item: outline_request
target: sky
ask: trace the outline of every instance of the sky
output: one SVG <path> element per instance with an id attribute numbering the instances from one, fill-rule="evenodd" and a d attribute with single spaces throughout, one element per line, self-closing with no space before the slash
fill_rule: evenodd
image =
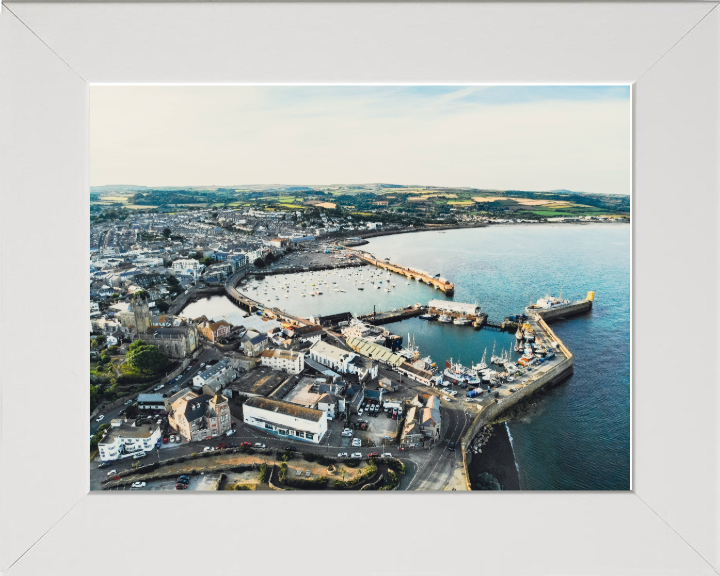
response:
<path id="1" fill-rule="evenodd" d="M 629 194 L 631 187 L 631 99 L 629 86 L 93 86 L 90 95 L 90 179 L 93 186 L 116 184 L 154 186 L 231 186 L 257 184 L 316 185 L 379 183 L 513 190 L 549 190 L 564 189 L 594 193 Z"/>

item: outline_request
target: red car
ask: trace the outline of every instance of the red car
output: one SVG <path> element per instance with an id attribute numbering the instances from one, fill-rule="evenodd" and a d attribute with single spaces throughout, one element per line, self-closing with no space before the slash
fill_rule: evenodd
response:
<path id="1" fill-rule="evenodd" d="M 187 484 L 183 483 L 176 483 L 175 489 L 178 490 L 183 490 L 187 489 Z"/>
<path id="2" fill-rule="evenodd" d="M 251 443 L 247 442 L 243 442 L 241 445 L 241 446 L 246 447 L 251 447 Z"/>
<path id="3" fill-rule="evenodd" d="M 162 440 L 164 444 L 167 444 L 169 439 L 167 436 L 162 438 L 164 439 Z"/>
<path id="4" fill-rule="evenodd" d="M 375 458 L 379 457 L 379 453 L 369 453 L 368 456 L 368 458 Z"/>
<path id="5" fill-rule="evenodd" d="M 224 444 L 219 444 L 217 447 L 218 451 L 219 450 L 226 448 L 226 445 Z"/>

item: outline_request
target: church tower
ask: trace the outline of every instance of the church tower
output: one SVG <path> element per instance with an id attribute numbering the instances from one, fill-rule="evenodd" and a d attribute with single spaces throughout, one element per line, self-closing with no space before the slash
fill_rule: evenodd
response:
<path id="1" fill-rule="evenodd" d="M 143 298 L 134 298 L 132 302 L 132 307 L 135 319 L 135 327 L 138 333 L 141 334 L 147 333 L 151 323 L 150 320 L 151 319 L 149 307 L 147 300 Z"/>

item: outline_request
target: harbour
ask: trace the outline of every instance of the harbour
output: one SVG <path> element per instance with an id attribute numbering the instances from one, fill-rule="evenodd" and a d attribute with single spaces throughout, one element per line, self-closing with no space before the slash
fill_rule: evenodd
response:
<path id="1" fill-rule="evenodd" d="M 481 361 L 485 348 L 489 356 L 493 347 L 519 358 L 514 349 L 517 325 L 509 311 L 527 315 L 528 302 L 537 303 L 545 293 L 586 294 L 588 286 L 602 293 L 600 309 L 576 299 L 570 304 L 580 302 L 579 308 L 555 308 L 545 320 L 554 324 L 552 330 L 573 352 L 572 371 L 523 386 L 528 391 L 519 396 L 499 390 L 500 397 L 511 399 L 513 405 L 523 396 L 534 391 L 542 397 L 533 414 L 508 422 L 513 439 L 522 489 L 579 489 L 595 487 L 600 476 L 603 485 L 623 490 L 630 472 L 625 463 L 629 447 L 629 429 L 624 421 L 629 405 L 627 360 L 615 352 L 629 337 L 627 322 L 627 297 L 605 281 L 605 271 L 613 268 L 627 240 L 620 227 L 583 226 L 582 235 L 572 234 L 573 226 L 521 227 L 455 231 L 439 237 L 432 233 L 397 236 L 371 239 L 372 251 L 380 257 L 388 256 L 408 267 L 415 267 L 420 252 L 424 267 L 443 271 L 443 275 L 454 279 L 455 300 L 483 305 L 477 317 L 482 323 L 481 329 L 420 319 L 437 289 L 418 282 L 387 280 L 388 271 L 370 267 L 310 274 L 293 274 L 299 286 L 322 282 L 321 295 L 300 297 L 300 290 L 289 289 L 289 299 L 260 302 L 263 290 L 256 296 L 243 295 L 245 305 L 251 306 L 254 312 L 267 308 L 285 310 L 299 318 L 308 318 L 320 312 L 330 314 L 356 310 L 369 325 L 373 308 L 388 330 L 403 337 L 405 346 L 411 337 L 423 355 L 429 354 L 439 367 L 447 360 L 471 365 Z M 593 468 L 593 477 L 583 468 L 567 468 L 563 450 L 551 440 L 557 436 L 565 444 L 579 444 L 585 457 L 604 464 Z M 530 264 L 507 238 L 508 231 L 526 243 L 542 242 L 546 248 Z M 618 247 L 595 267 L 587 257 L 596 242 Z M 554 251 L 562 251 L 566 262 L 580 270 L 578 276 L 565 274 L 556 264 Z M 474 237 L 481 238 L 485 249 L 473 254 L 462 247 Z M 277 292 L 285 276 L 275 276 L 267 293 Z M 421 308 L 397 314 L 413 303 L 422 303 Z M 462 240 L 452 238 L 451 234 L 471 236 Z M 333 291 L 333 281 L 346 292 Z M 603 379 L 610 369 L 615 376 L 608 380 Z M 374 286 L 384 286 L 390 281 L 389 292 Z M 432 248 L 421 240 L 432 239 Z M 356 290 L 362 281 L 365 292 Z"/>

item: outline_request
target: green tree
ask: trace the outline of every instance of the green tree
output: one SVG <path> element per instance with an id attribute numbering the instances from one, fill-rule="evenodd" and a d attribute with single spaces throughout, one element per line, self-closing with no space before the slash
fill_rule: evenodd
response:
<path id="1" fill-rule="evenodd" d="M 164 300 L 156 301 L 156 305 L 159 311 L 164 313 L 168 311 L 170 307 L 170 305 L 166 302 Z"/>
<path id="2" fill-rule="evenodd" d="M 169 238 L 171 234 L 171 229 L 169 228 L 164 228 L 162 233 L 165 238 Z"/>
<path id="3" fill-rule="evenodd" d="M 134 295 L 135 298 L 141 298 L 145 299 L 149 298 L 149 293 L 145 290 L 141 290 L 134 293 Z"/>
<path id="4" fill-rule="evenodd" d="M 175 286 L 179 285 L 179 281 L 174 275 L 170 275 L 167 281 L 170 286 Z"/>
<path id="5" fill-rule="evenodd" d="M 152 374 L 156 373 L 163 369 L 167 364 L 167 357 L 160 349 L 153 345 L 146 344 L 140 340 L 136 340 L 129 348 L 126 358 L 128 363 L 134 368 L 142 372 Z"/>
<path id="6" fill-rule="evenodd" d="M 254 262 L 254 266 L 258 267 L 259 268 L 265 267 L 265 261 L 260 258 L 257 258 Z"/>

